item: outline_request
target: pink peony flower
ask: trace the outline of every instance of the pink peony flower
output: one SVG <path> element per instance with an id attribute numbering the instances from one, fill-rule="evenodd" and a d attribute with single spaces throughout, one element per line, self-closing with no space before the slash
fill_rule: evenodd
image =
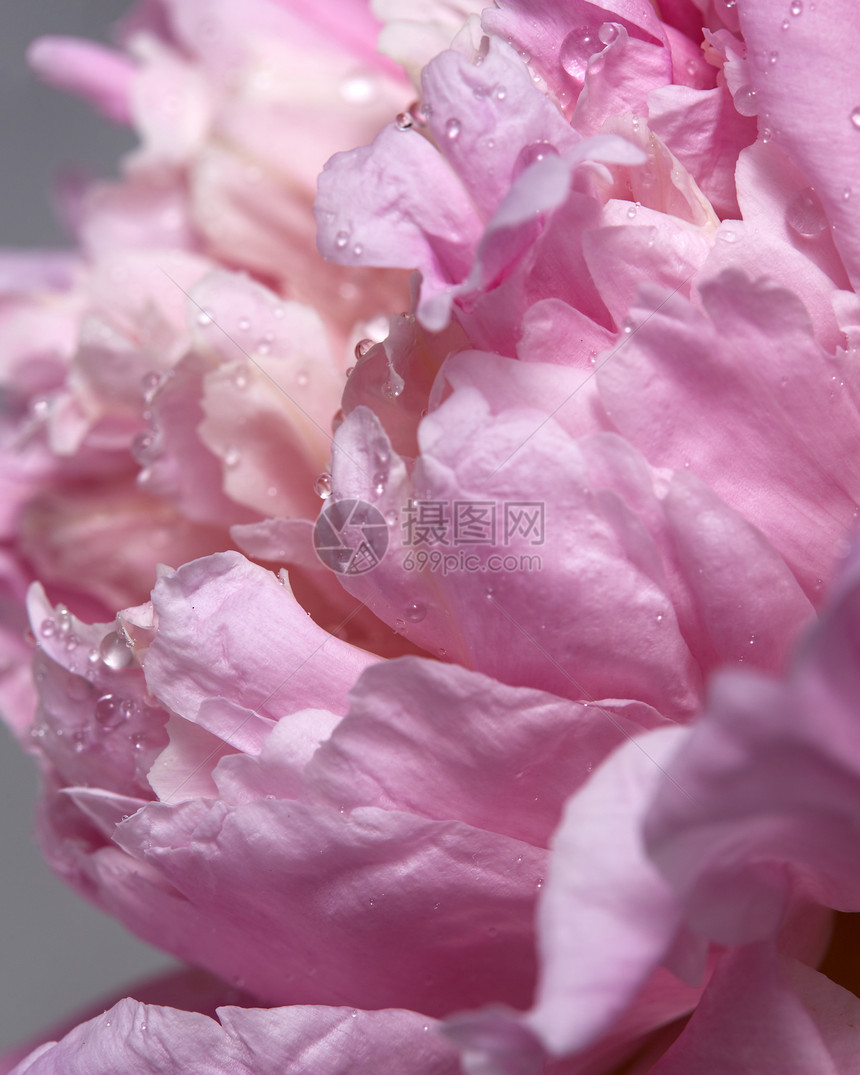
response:
<path id="1" fill-rule="evenodd" d="M 818 970 L 834 911 L 858 911 L 853 859 L 856 555 L 824 601 L 824 581 L 845 556 L 860 501 L 851 163 L 859 150 L 845 72 L 818 59 L 815 95 L 795 111 L 797 70 L 822 51 L 842 10 L 777 13 L 763 1 L 647 4 L 501 0 L 493 7 L 381 4 L 384 46 L 421 85 L 414 107 L 404 78 L 372 52 L 373 22 L 362 3 L 309 12 L 300 4 L 161 4 L 139 8 L 122 31 L 127 54 L 49 40 L 32 54 L 42 73 L 141 129 L 144 143 L 119 184 L 65 198 L 85 251 L 79 260 L 37 262 L 23 292 L 7 287 L 11 395 L 6 626 L 20 648 L 21 592 L 35 574 L 28 600 L 36 701 L 16 676 L 13 721 L 45 775 L 38 836 L 54 872 L 136 933 L 243 991 L 238 1004 L 161 1005 L 128 999 L 30 1055 L 16 1072 L 180 1069 L 366 1071 L 529 1073 L 852 1071 L 856 998 Z M 323 265 L 309 249 L 311 178 L 330 152 L 315 206 Z M 408 310 L 381 327 L 377 317 L 397 307 L 402 270 L 416 270 Z M 822 167 L 821 140 L 830 135 L 848 163 Z"/>

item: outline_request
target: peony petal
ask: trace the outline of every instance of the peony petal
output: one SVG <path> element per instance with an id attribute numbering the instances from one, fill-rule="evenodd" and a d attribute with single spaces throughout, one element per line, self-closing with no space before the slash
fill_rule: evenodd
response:
<path id="1" fill-rule="evenodd" d="M 652 1069 L 653 1075 L 722 1075 L 729 1070 L 740 1075 L 805 1075 L 813 1071 L 822 1075 L 851 1075 L 855 1069 L 860 1037 L 857 1027 L 860 1014 L 857 998 L 816 971 L 792 960 L 780 959 L 763 944 L 742 949 L 725 957 L 686 1029 Z"/>
<path id="2" fill-rule="evenodd" d="M 640 828 L 642 812 L 665 776 L 665 766 L 690 735 L 680 728 L 649 732 L 620 748 L 569 802 L 553 843 L 549 878 L 539 909 L 538 925 L 542 959 L 542 972 L 535 1005 L 527 1020 L 552 1053 L 563 1054 L 584 1048 L 605 1033 L 630 1004 L 667 953 L 681 922 L 680 907 L 672 890 L 646 856 Z"/>
<path id="3" fill-rule="evenodd" d="M 833 534 L 848 530 L 860 501 L 860 467 L 854 464 L 859 415 L 848 390 L 835 380 L 841 371 L 815 341 L 806 311 L 795 295 L 764 282 L 753 284 L 740 274 L 727 272 L 700 287 L 705 316 L 679 298 L 646 291 L 631 316 L 639 326 L 633 338 L 598 374 L 600 397 L 615 426 L 645 453 L 652 465 L 690 469 L 762 531 L 788 563 L 809 595 L 817 593 L 833 562 Z"/>
<path id="4" fill-rule="evenodd" d="M 522 842 L 474 828 L 457 821 L 429 821 L 403 813 L 364 807 L 348 812 L 265 798 L 233 806 L 199 800 L 172 806 L 154 803 L 121 824 L 114 838 L 131 856 L 123 868 L 153 871 L 172 894 L 171 898 L 109 886 L 113 912 L 144 937 L 159 933 L 159 943 L 275 1003 L 295 1001 L 387 1007 L 390 999 L 436 1016 L 489 1000 L 526 1007 L 534 981 L 532 915 L 545 853 Z"/>
<path id="5" fill-rule="evenodd" d="M 820 200 L 836 244 L 853 285 L 860 285 L 860 235 L 856 226 L 856 210 L 851 198 L 860 164 L 860 101 L 857 97 L 852 57 L 860 46 L 860 30 L 851 0 L 833 0 L 822 13 L 807 9 L 791 21 L 790 33 L 779 31 L 784 12 L 762 1 L 742 6 L 739 13 L 751 72 L 760 102 L 760 112 L 768 117 L 768 126 L 777 132 L 774 138 L 803 173 Z M 798 78 L 804 79 L 804 93 L 798 93 Z M 839 49 L 833 49 L 834 35 L 838 35 Z M 772 47 L 778 39 L 779 49 Z"/>
<path id="6" fill-rule="evenodd" d="M 125 999 L 100 1015 L 72 1030 L 59 1042 L 42 1046 L 15 1069 L 13 1075 L 117 1075 L 156 1075 L 169 1069 L 176 1071 L 205 1071 L 214 1075 L 281 1075 L 286 1070 L 298 1070 L 309 1062 L 328 1075 L 376 1075 L 383 1070 L 408 1070 L 416 1075 L 455 1075 L 458 1070 L 453 1048 L 436 1033 L 435 1021 L 413 1012 L 398 1010 L 369 1011 L 301 1006 L 265 1010 L 227 1007 L 217 1009 L 217 1021 L 207 1016 Z"/>
<path id="7" fill-rule="evenodd" d="M 406 658 L 367 670 L 351 693 L 350 711 L 315 755 L 306 772 L 307 781 L 331 803 L 348 807 L 375 805 L 436 819 L 456 819 L 544 847 L 559 820 L 564 801 L 618 742 L 663 722 L 659 714 L 642 704 L 608 701 L 577 706 L 544 693 L 508 687 L 464 669 L 415 658 Z"/>
<path id="8" fill-rule="evenodd" d="M 246 560 L 237 553 L 222 553 L 195 561 L 160 579 L 153 592 L 153 605 L 158 617 L 158 632 L 144 659 L 148 687 L 168 707 L 191 721 L 199 719 L 202 704 L 209 699 L 222 697 L 264 717 L 274 718 L 315 705 L 339 713 L 346 712 L 346 692 L 362 670 L 377 659 L 341 641 L 319 628 L 272 573 Z"/>

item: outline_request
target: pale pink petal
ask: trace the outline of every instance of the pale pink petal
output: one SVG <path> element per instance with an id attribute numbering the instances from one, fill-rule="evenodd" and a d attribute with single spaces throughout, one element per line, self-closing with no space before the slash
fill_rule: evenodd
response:
<path id="1" fill-rule="evenodd" d="M 539 152 L 563 156 L 579 142 L 579 136 L 564 120 L 552 102 L 537 88 L 521 58 L 504 42 L 494 37 L 479 65 L 473 64 L 452 50 L 444 52 L 430 63 L 423 74 L 424 107 L 429 109 L 428 128 L 441 152 L 460 178 L 480 217 L 486 222 L 500 206 L 511 184 Z"/>
<path id="2" fill-rule="evenodd" d="M 585 70 L 582 89 L 573 112 L 572 121 L 576 128 L 586 134 L 598 133 L 607 118 L 629 112 L 638 115 L 648 114 L 648 94 L 654 89 L 664 86 L 671 77 L 672 60 L 669 49 L 629 34 L 622 23 L 607 20 L 599 30 L 599 40 L 605 47 L 589 59 Z"/>
<path id="3" fill-rule="evenodd" d="M 310 1063 L 328 1075 L 377 1075 L 381 1072 L 409 1071 L 415 1075 L 456 1075 L 458 1068 L 453 1047 L 438 1034 L 435 1021 L 413 1012 L 394 1009 L 373 1011 L 305 1006 L 268 1009 L 225 1007 L 216 1010 L 217 1021 L 208 1016 L 126 999 L 68 1033 L 60 1042 L 44 1045 L 14 1069 L 14 1075 L 146 1075 L 175 1071 L 205 1071 L 214 1075 L 279 1075 Z"/>
<path id="4" fill-rule="evenodd" d="M 31 628 L 39 647 L 33 662 L 38 692 L 38 707 L 31 733 L 32 744 L 69 785 L 86 785 L 147 798 L 152 797 L 145 773 L 168 740 L 163 729 L 168 716 L 147 692 L 143 676 L 132 651 L 111 624 L 88 625 L 70 614 L 65 606 L 51 607 L 40 585 L 34 584 L 27 598 Z"/>
<path id="5" fill-rule="evenodd" d="M 78 94 L 87 100 L 104 116 L 118 123 L 129 123 L 131 119 L 130 97 L 135 73 L 135 65 L 122 54 L 92 42 L 68 37 L 45 36 L 36 40 L 28 49 L 28 62 L 42 80 L 60 89 Z"/>
<path id="6" fill-rule="evenodd" d="M 683 1033 L 651 1070 L 654 1075 L 723 1075 L 728 1071 L 743 1075 L 851 1075 L 855 1069 L 860 1040 L 860 1006 L 855 996 L 812 969 L 794 961 L 779 957 L 765 946 L 759 944 L 726 956 Z"/>
<path id="7" fill-rule="evenodd" d="M 707 709 L 670 769 L 674 781 L 662 788 L 646 824 L 651 857 L 684 897 L 688 920 L 703 934 L 722 943 L 737 944 L 769 937 L 781 927 L 793 905 L 813 901 L 838 910 L 860 909 L 860 877 L 851 848 L 854 841 L 860 766 L 856 739 L 857 651 L 860 629 L 857 600 L 858 564 L 855 554 L 822 613 L 822 623 L 807 640 L 787 681 L 782 684 L 749 674 L 725 673 L 713 680 Z"/>
<path id="8" fill-rule="evenodd" d="M 399 130 L 392 124 L 382 130 L 372 146 L 338 154 L 329 161 L 319 178 L 319 192 L 315 206 L 318 228 L 317 239 L 322 255 L 341 264 L 421 269 L 425 290 L 433 293 L 467 276 L 480 232 L 480 222 L 453 169 L 437 150 L 414 129 Z"/>
<path id="9" fill-rule="evenodd" d="M 158 619 L 158 632 L 144 659 L 148 686 L 165 705 L 187 719 L 195 721 L 205 700 L 222 697 L 272 719 L 313 705 L 340 713 L 346 712 L 346 694 L 361 671 L 377 659 L 319 629 L 275 575 L 234 553 L 222 553 L 195 561 L 160 579 L 153 591 L 153 603 Z"/>
<path id="10" fill-rule="evenodd" d="M 647 469 L 620 438 L 603 435 L 574 442 L 541 412 L 514 408 L 494 417 L 479 391 L 464 388 L 424 419 L 418 432 L 423 453 L 408 484 L 404 468 L 369 411 L 357 408 L 338 431 L 334 456 L 334 485 L 336 497 L 359 496 L 394 516 L 389 550 L 380 565 L 365 575 L 340 576 L 349 589 L 380 616 L 429 651 L 518 686 L 532 686 L 571 698 L 630 698 L 647 702 L 669 717 L 695 709 L 700 676 L 678 628 L 658 550 L 642 522 L 624 502 L 628 470 L 638 496 L 658 510 Z M 497 505 L 498 531 L 489 544 L 454 550 L 451 529 L 440 546 L 422 549 L 409 546 L 408 499 L 415 498 L 446 503 L 476 501 Z M 418 550 L 451 557 L 424 571 L 413 557 Z M 619 603 L 628 610 L 621 620 L 614 611 Z M 421 618 L 408 612 L 420 605 Z M 528 526 L 522 512 L 532 511 Z"/>
<path id="11" fill-rule="evenodd" d="M 662 53 L 662 82 L 671 81 L 671 61 L 669 50 L 660 48 L 666 41 L 664 30 L 652 6 L 644 0 L 608 0 L 602 4 L 576 0 L 504 0 L 498 6 L 500 10 L 488 9 L 483 14 L 483 23 L 486 29 L 513 43 L 516 48 L 530 57 L 530 62 L 547 82 L 555 97 L 569 107 L 575 105 L 585 79 L 586 68 L 590 58 L 604 49 L 606 43 L 597 35 L 604 24 L 622 27 L 629 37 Z M 618 112 L 626 111 L 623 102 L 619 100 Z"/>
<path id="12" fill-rule="evenodd" d="M 704 315 L 681 299 L 645 289 L 631 315 L 638 328 L 630 341 L 597 375 L 601 399 L 614 424 L 657 466 L 688 468 L 763 532 L 788 563 L 810 596 L 818 591 L 834 560 L 834 534 L 848 530 L 860 501 L 860 469 L 855 465 L 858 416 L 856 405 L 839 378 L 846 375 L 816 342 L 806 311 L 796 296 L 764 281 L 753 284 L 740 274 L 727 272 L 700 286 Z"/>
<path id="13" fill-rule="evenodd" d="M 760 113 L 765 115 L 776 140 L 802 172 L 820 200 L 835 243 L 854 286 L 860 282 L 860 235 L 856 226 L 856 208 L 852 201 L 860 160 L 860 108 L 852 59 L 860 45 L 860 26 L 851 0 L 835 0 L 822 11 L 805 10 L 791 21 L 790 33 L 780 29 L 785 14 L 775 6 L 760 2 L 740 7 L 741 27 L 749 50 L 748 61 L 760 104 Z M 798 93 L 798 78 L 804 78 L 804 93 Z M 834 49 L 833 42 L 838 37 L 839 47 Z"/>
<path id="14" fill-rule="evenodd" d="M 121 870 L 155 872 L 172 896 L 150 893 L 147 885 L 123 886 L 112 880 L 102 897 L 127 925 L 144 937 L 160 934 L 160 945 L 211 969 L 271 1002 L 341 1003 L 377 1008 L 396 1002 L 436 1016 L 491 1000 L 526 1007 L 534 984 L 533 913 L 546 854 L 522 842 L 452 821 L 430 821 L 397 812 L 364 807 L 348 811 L 264 798 L 234 806 L 201 800 L 172 806 L 154 803 L 118 826 L 114 839 L 131 856 Z"/>
<path id="15" fill-rule="evenodd" d="M 688 169 L 721 218 L 738 218 L 740 214 L 735 186 L 735 170 L 739 153 L 756 139 L 756 123 L 754 118 L 739 114 L 723 82 L 712 89 L 695 89 L 685 86 L 667 86 L 653 90 L 648 96 L 648 123 L 650 128 Z"/>
<path id="16" fill-rule="evenodd" d="M 331 803 L 349 807 L 376 805 L 437 819 L 455 818 L 544 847 L 560 818 L 563 803 L 596 765 L 623 740 L 663 722 L 659 714 L 642 704 L 613 701 L 577 705 L 540 692 L 511 688 L 454 666 L 407 658 L 369 669 L 352 691 L 349 713 L 315 755 L 305 774 L 311 786 Z"/>
<path id="17" fill-rule="evenodd" d="M 569 802 L 554 840 L 546 890 L 539 904 L 538 926 L 542 959 L 542 971 L 536 1001 L 527 1021 L 551 1051 L 559 1055 L 586 1047 L 611 1028 L 613 1021 L 621 1016 L 667 954 L 681 922 L 680 907 L 673 890 L 648 859 L 641 832 L 642 814 L 660 782 L 666 780 L 664 768 L 690 735 L 683 729 L 665 729 L 642 735 L 622 747 Z"/>

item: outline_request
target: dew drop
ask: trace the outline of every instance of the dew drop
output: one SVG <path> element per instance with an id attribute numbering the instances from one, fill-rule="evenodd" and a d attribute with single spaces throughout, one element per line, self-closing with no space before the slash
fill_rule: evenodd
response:
<path id="1" fill-rule="evenodd" d="M 162 375 L 156 371 L 150 371 L 141 378 L 141 389 L 146 403 L 152 402 L 158 389 L 163 381 Z"/>
<path id="2" fill-rule="evenodd" d="M 345 248 L 349 240 L 349 236 L 348 232 L 341 230 L 335 235 L 335 245 L 340 249 Z"/>
<path id="3" fill-rule="evenodd" d="M 775 65 L 778 61 L 779 55 L 777 51 L 771 51 L 768 58 L 768 61 L 771 66 Z"/>
<path id="4" fill-rule="evenodd" d="M 792 0 L 790 8 L 790 12 L 792 16 L 799 16 L 802 12 L 803 9 L 802 0 Z"/>
<path id="5" fill-rule="evenodd" d="M 413 125 L 413 118 L 408 112 L 402 112 L 397 114 L 395 120 L 395 124 L 398 130 L 403 131 L 411 129 Z"/>
<path id="6" fill-rule="evenodd" d="M 50 638 L 55 635 L 57 628 L 55 622 L 50 619 L 44 619 L 40 626 L 40 635 L 45 638 Z"/>
<path id="7" fill-rule="evenodd" d="M 198 312 L 197 317 L 197 323 L 201 326 L 209 326 L 213 321 L 213 317 L 210 311 L 204 309 Z"/>
<path id="8" fill-rule="evenodd" d="M 852 111 L 850 115 L 850 119 L 852 124 L 854 128 L 860 130 L 860 107 L 855 107 Z"/>
<path id="9" fill-rule="evenodd" d="M 735 243 L 737 240 L 737 236 L 735 232 L 731 230 L 720 230 L 718 233 L 720 239 L 724 242 L 731 244 Z"/>
<path id="10" fill-rule="evenodd" d="M 631 205 L 627 210 L 627 214 L 628 219 L 635 219 L 639 208 L 639 204 L 638 202 Z"/>
<path id="11" fill-rule="evenodd" d="M 327 472 L 323 472 L 316 477 L 314 484 L 314 492 L 322 499 L 328 499 L 332 494 L 333 487 L 331 475 Z"/>
<path id="12" fill-rule="evenodd" d="M 738 90 L 734 97 L 734 101 L 735 107 L 739 114 L 746 116 L 752 116 L 756 115 L 758 110 L 757 95 L 757 91 L 752 86 L 746 85 Z"/>
<path id="13" fill-rule="evenodd" d="M 232 468 L 238 465 L 241 460 L 241 452 L 234 446 L 232 446 L 227 449 L 223 459 L 224 465 L 229 468 Z"/>
<path id="14" fill-rule="evenodd" d="M 619 37 L 619 28 L 617 24 L 607 22 L 603 24 L 598 31 L 598 36 L 601 42 L 605 45 L 610 45 Z"/>
<path id="15" fill-rule="evenodd" d="M 346 377 L 349 378 L 355 370 L 355 365 L 347 367 L 347 368 L 345 372 Z"/>
<path id="16" fill-rule="evenodd" d="M 444 657 L 447 655 L 447 651 L 445 647 L 440 647 L 437 652 L 438 652 L 439 657 Z"/>
<path id="17" fill-rule="evenodd" d="M 761 132 L 761 139 L 763 144 L 767 144 L 771 142 L 773 135 L 773 131 L 768 127 L 764 127 Z"/>
<path id="18" fill-rule="evenodd" d="M 456 118 L 451 118 L 446 122 L 445 129 L 446 138 L 451 141 L 456 141 L 459 137 L 462 129 L 462 125 L 460 120 Z"/>
<path id="19" fill-rule="evenodd" d="M 851 198 L 852 192 L 852 188 L 846 186 L 842 193 L 843 200 L 847 200 Z"/>
<path id="20" fill-rule="evenodd" d="M 516 159 L 513 170 L 513 175 L 515 179 L 526 170 L 529 166 L 550 156 L 558 157 L 559 153 L 556 147 L 548 141 L 539 141 L 524 146 L 520 151 Z"/>
<path id="21" fill-rule="evenodd" d="M 425 605 L 419 602 L 411 602 L 406 606 L 405 613 L 405 617 L 409 622 L 416 623 L 423 621 L 427 613 L 427 609 Z"/>
<path id="22" fill-rule="evenodd" d="M 360 257 L 363 252 L 363 247 L 361 243 L 356 243 L 353 248 L 353 253 L 355 257 Z"/>
<path id="23" fill-rule="evenodd" d="M 374 345 L 374 341 L 368 338 L 364 338 L 357 342 L 354 349 L 354 352 L 356 359 L 360 360 L 369 352 Z"/>
<path id="24" fill-rule="evenodd" d="M 406 621 L 402 618 L 395 618 L 394 624 L 396 632 L 402 631 L 406 626 Z"/>
<path id="25" fill-rule="evenodd" d="M 790 27 L 790 22 L 787 18 L 782 22 L 781 27 L 783 31 L 787 31 Z"/>
<path id="26" fill-rule="evenodd" d="M 497 89 L 495 95 L 496 99 L 500 102 L 505 100 L 507 96 L 507 89 L 503 86 Z"/>
<path id="27" fill-rule="evenodd" d="M 94 715 L 97 722 L 105 729 L 113 729 L 123 722 L 126 718 L 121 707 L 121 699 L 113 694 L 109 693 L 100 697 L 95 704 Z"/>
<path id="28" fill-rule="evenodd" d="M 249 331 L 251 325 L 250 320 L 246 317 L 241 317 L 238 322 L 238 328 L 242 331 Z"/>
<path id="29" fill-rule="evenodd" d="M 133 651 L 125 638 L 118 632 L 114 631 L 106 635 L 102 640 L 99 647 L 99 655 L 102 662 L 108 667 L 114 670 L 119 670 L 131 664 L 133 659 Z"/>
<path id="30" fill-rule="evenodd" d="M 808 238 L 816 237 L 826 230 L 827 222 L 825 214 L 819 198 L 813 188 L 809 187 L 798 192 L 791 200 L 786 211 L 786 220 L 788 224 L 798 235 Z"/>

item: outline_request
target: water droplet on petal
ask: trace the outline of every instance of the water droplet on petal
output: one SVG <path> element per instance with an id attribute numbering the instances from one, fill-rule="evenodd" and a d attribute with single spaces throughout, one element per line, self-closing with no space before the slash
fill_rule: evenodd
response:
<path id="1" fill-rule="evenodd" d="M 456 118 L 449 118 L 445 126 L 445 132 L 446 136 L 450 141 L 454 141 L 458 139 L 462 129 L 462 125 L 460 120 Z"/>
<path id="2" fill-rule="evenodd" d="M 751 85 L 745 85 L 738 90 L 734 97 L 734 101 L 735 107 L 739 114 L 746 116 L 752 116 L 756 115 L 758 110 L 757 91 Z"/>
<path id="3" fill-rule="evenodd" d="M 619 37 L 619 28 L 617 24 L 607 22 L 602 25 L 598 32 L 598 36 L 601 42 L 605 45 L 610 45 Z"/>
<path id="4" fill-rule="evenodd" d="M 636 217 L 639 207 L 640 207 L 638 202 L 631 205 L 627 210 L 627 217 L 632 220 Z"/>
<path id="5" fill-rule="evenodd" d="M 799 16 L 802 12 L 803 9 L 802 0 L 792 0 L 790 11 L 792 16 Z"/>
<path id="6" fill-rule="evenodd" d="M 54 636 L 56 632 L 56 625 L 54 621 L 50 619 L 44 619 L 40 627 L 40 635 L 45 638 L 50 638 Z"/>
<path id="7" fill-rule="evenodd" d="M 500 102 L 505 100 L 507 96 L 507 89 L 503 86 L 497 89 L 495 95 L 496 99 Z"/>
<path id="8" fill-rule="evenodd" d="M 121 699 L 113 694 L 109 693 L 100 697 L 95 704 L 94 715 L 97 722 L 106 729 L 111 729 L 119 725 L 126 719 L 121 707 Z"/>
<path id="9" fill-rule="evenodd" d="M 250 320 L 246 317 L 241 317 L 238 322 L 238 328 L 242 331 L 248 331 L 250 328 Z"/>
<path id="10" fill-rule="evenodd" d="M 556 147 L 548 141 L 539 141 L 524 146 L 520 151 L 516 159 L 513 170 L 513 177 L 516 178 L 521 174 L 531 165 L 552 156 L 558 157 L 559 153 Z"/>
<path id="11" fill-rule="evenodd" d="M 718 233 L 719 238 L 723 241 L 730 244 L 737 242 L 737 236 L 734 231 L 721 229 Z"/>
<path id="12" fill-rule="evenodd" d="M 224 465 L 229 468 L 236 467 L 241 460 L 241 452 L 234 446 L 232 446 L 227 449 L 223 459 Z"/>
<path id="13" fill-rule="evenodd" d="M 786 211 L 786 220 L 789 226 L 799 235 L 809 238 L 818 236 L 827 229 L 827 220 L 819 198 L 813 188 L 809 187 L 798 192 L 791 200 Z"/>
<path id="14" fill-rule="evenodd" d="M 860 130 L 860 107 L 855 107 L 852 111 L 850 115 L 851 122 L 855 129 Z"/>
<path id="15" fill-rule="evenodd" d="M 335 244 L 339 249 L 343 249 L 347 244 L 349 240 L 349 233 L 342 230 L 335 235 Z"/>
<path id="16" fill-rule="evenodd" d="M 782 22 L 781 27 L 783 31 L 787 31 L 790 27 L 790 22 L 787 18 Z"/>
<path id="17" fill-rule="evenodd" d="M 772 140 L 773 134 L 772 130 L 768 127 L 764 127 L 761 132 L 761 139 L 763 144 L 768 144 Z"/>
<path id="18" fill-rule="evenodd" d="M 359 257 L 363 254 L 363 247 L 361 243 L 356 243 L 353 248 L 353 252 L 354 256 Z"/>
<path id="19" fill-rule="evenodd" d="M 209 326 L 213 321 L 213 317 L 210 311 L 204 309 L 198 312 L 197 317 L 197 323 L 201 326 Z"/>
<path id="20" fill-rule="evenodd" d="M 323 472 L 315 478 L 314 487 L 315 494 L 322 499 L 328 499 L 332 494 L 333 487 L 331 475 L 327 472 Z"/>
<path id="21" fill-rule="evenodd" d="M 356 343 L 354 350 L 355 357 L 360 360 L 362 358 L 369 352 L 374 345 L 374 341 L 368 338 L 364 338 Z"/>
<path id="22" fill-rule="evenodd" d="M 152 402 L 157 391 L 163 381 L 162 375 L 156 371 L 150 371 L 141 378 L 141 389 L 146 403 Z"/>
<path id="23" fill-rule="evenodd" d="M 405 131 L 411 129 L 413 125 L 413 118 L 408 112 L 402 112 L 397 114 L 395 120 L 395 124 L 398 130 Z"/>
<path id="24" fill-rule="evenodd" d="M 409 622 L 416 623 L 420 622 L 425 619 L 427 612 L 426 605 L 419 602 L 411 602 L 406 606 L 405 613 L 406 618 Z"/>
<path id="25" fill-rule="evenodd" d="M 133 661 L 133 651 L 126 638 L 118 632 L 114 631 L 106 635 L 102 640 L 99 647 L 99 654 L 102 662 L 108 667 L 114 670 L 118 670 L 127 667 Z"/>
<path id="26" fill-rule="evenodd" d="M 779 55 L 777 51 L 771 51 L 768 58 L 769 63 L 771 66 L 775 65 L 778 61 Z"/>

